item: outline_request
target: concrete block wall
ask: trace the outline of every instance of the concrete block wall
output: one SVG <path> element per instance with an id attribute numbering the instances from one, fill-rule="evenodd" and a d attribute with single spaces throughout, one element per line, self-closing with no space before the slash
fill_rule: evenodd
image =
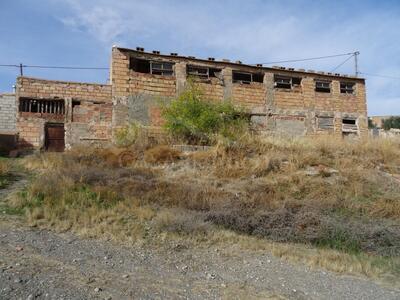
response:
<path id="1" fill-rule="evenodd" d="M 16 129 L 16 99 L 15 94 L 0 94 L 0 133 L 11 133 L 9 134 L 15 133 Z"/>

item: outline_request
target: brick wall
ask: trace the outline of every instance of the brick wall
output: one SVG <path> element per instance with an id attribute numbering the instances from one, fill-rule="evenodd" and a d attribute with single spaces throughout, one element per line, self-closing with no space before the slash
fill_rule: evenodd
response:
<path id="1" fill-rule="evenodd" d="M 359 134 L 363 135 L 367 127 L 365 89 L 364 81 L 353 78 L 338 77 L 332 74 L 325 74 L 303 71 L 295 72 L 282 68 L 264 68 L 264 83 L 252 82 L 248 84 L 232 83 L 232 71 L 249 72 L 260 72 L 259 68 L 227 62 L 208 61 L 179 56 L 159 55 L 114 47 L 112 53 L 111 78 L 113 89 L 113 126 L 118 127 L 134 120 L 149 126 L 160 126 L 163 122 L 157 108 L 159 100 L 168 100 L 179 94 L 184 88 L 188 79 L 186 73 L 186 65 L 193 65 L 221 69 L 220 74 L 207 80 L 194 79 L 195 83 L 201 88 L 206 99 L 217 101 L 232 100 L 234 104 L 244 107 L 250 113 L 252 122 L 261 130 L 283 132 L 288 132 L 295 135 L 302 134 L 331 133 L 342 134 L 342 117 L 349 117 L 357 120 Z M 129 62 L 130 56 L 141 59 L 161 61 L 166 61 L 174 63 L 174 76 L 164 76 L 140 73 L 130 70 Z M 295 85 L 290 89 L 280 89 L 274 87 L 274 75 L 301 77 L 301 85 Z M 333 117 L 335 126 L 329 132 L 324 129 L 318 128 L 318 119 L 320 115 Z M 331 80 L 331 93 L 315 92 L 315 79 Z M 340 81 L 356 82 L 355 95 L 340 94 Z"/>
<path id="2" fill-rule="evenodd" d="M 112 103 L 102 103 L 86 101 L 83 101 L 78 104 L 73 102 L 72 109 L 72 121 L 66 123 L 66 147 L 69 148 L 75 145 L 82 144 L 101 143 L 111 141 L 112 127 L 111 128 L 112 120 Z"/>
<path id="3" fill-rule="evenodd" d="M 72 99 L 98 101 L 111 102 L 111 86 L 107 85 L 86 83 L 69 82 L 46 80 L 26 77 L 19 77 L 17 80 L 17 95 L 20 99 L 22 97 L 40 99 L 65 99 L 69 98 Z"/>
<path id="4" fill-rule="evenodd" d="M 14 133 L 16 130 L 16 99 L 14 94 L 0 94 L 0 133 Z"/>
<path id="5" fill-rule="evenodd" d="M 266 94 L 265 87 L 262 83 L 254 82 L 250 83 L 252 84 L 246 84 L 234 83 L 232 87 L 232 99 L 233 103 L 248 109 L 251 111 L 256 107 L 262 107 L 266 105 Z"/>
<path id="6" fill-rule="evenodd" d="M 47 80 L 25 77 L 19 77 L 17 80 L 17 91 L 16 89 L 17 100 L 26 98 L 30 99 L 63 100 L 65 108 L 65 114 L 60 114 L 25 112 L 17 112 L 17 130 L 19 138 L 19 147 L 29 147 L 40 148 L 44 146 L 45 140 L 45 136 L 44 132 L 46 123 L 63 123 L 65 128 L 65 143 L 67 147 L 80 143 L 98 141 L 106 141 L 111 139 L 112 105 L 112 89 L 110 85 L 70 82 Z"/>
<path id="7" fill-rule="evenodd" d="M 18 148 L 39 148 L 43 147 L 44 143 L 44 127 L 47 120 L 39 118 L 32 117 L 24 116 L 19 118 L 17 123 L 18 139 Z"/>

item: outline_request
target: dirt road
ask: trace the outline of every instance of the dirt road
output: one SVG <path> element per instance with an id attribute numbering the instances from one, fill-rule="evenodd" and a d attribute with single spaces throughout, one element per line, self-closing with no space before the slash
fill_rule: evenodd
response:
<path id="1" fill-rule="evenodd" d="M 333 274 L 328 272 L 311 270 L 307 267 L 288 264 L 267 254 L 254 256 L 250 253 L 237 253 L 218 248 L 202 249 L 187 249 L 178 245 L 171 245 L 159 250 L 146 249 L 146 247 L 129 248 L 115 245 L 109 242 L 89 239 L 81 239 L 71 234 L 57 234 L 49 231 L 27 228 L 18 220 L 3 216 L 0 220 L 0 299 L 220 299 L 249 299 L 253 298 L 292 299 L 400 299 L 400 291 L 388 289 L 366 280 Z"/>

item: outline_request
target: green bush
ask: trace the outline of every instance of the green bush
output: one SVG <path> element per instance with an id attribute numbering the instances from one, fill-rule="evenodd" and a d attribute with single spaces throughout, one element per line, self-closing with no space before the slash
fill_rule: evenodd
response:
<path id="1" fill-rule="evenodd" d="M 195 144 L 209 144 L 215 141 L 217 136 L 221 136 L 228 139 L 235 140 L 248 130 L 248 122 L 243 111 L 237 108 L 227 101 L 221 102 L 213 102 L 205 99 L 200 88 L 191 81 L 189 81 L 188 86 L 184 92 L 177 98 L 172 100 L 170 104 L 163 107 L 162 111 L 162 115 L 165 121 L 165 129 L 175 137 L 181 138 L 190 143 Z"/>
<path id="2" fill-rule="evenodd" d="M 386 131 L 387 130 L 392 129 L 390 128 L 400 129 L 400 117 L 395 117 L 393 116 L 389 118 L 385 120 L 384 119 L 383 126 Z"/>
<path id="3" fill-rule="evenodd" d="M 142 126 L 138 123 L 134 122 L 128 125 L 128 126 L 118 129 L 115 134 L 115 143 L 117 146 L 124 147 L 130 146 L 134 144 L 138 138 L 140 133 L 141 127 Z"/>

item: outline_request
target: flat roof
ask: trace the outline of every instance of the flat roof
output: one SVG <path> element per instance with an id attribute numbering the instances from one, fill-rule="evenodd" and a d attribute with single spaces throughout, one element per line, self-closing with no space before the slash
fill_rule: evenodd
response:
<path id="1" fill-rule="evenodd" d="M 292 73 L 326 77 L 333 78 L 348 79 L 352 80 L 365 81 L 365 79 L 361 77 L 356 77 L 352 75 L 319 71 L 300 69 L 290 68 L 278 66 L 267 67 L 254 65 L 250 64 L 245 64 L 239 61 L 234 62 L 226 59 L 219 60 L 212 58 L 204 59 L 191 56 L 183 56 L 176 53 L 166 54 L 162 54 L 157 51 L 145 52 L 143 48 L 138 47 L 136 50 L 128 48 L 114 46 L 112 47 L 122 51 L 149 56 L 158 57 L 174 60 L 178 59 L 182 59 L 190 61 L 197 61 L 202 63 L 221 64 L 229 66 L 250 68 L 256 71 L 267 71 L 274 72 L 278 71 L 286 73 Z"/>

